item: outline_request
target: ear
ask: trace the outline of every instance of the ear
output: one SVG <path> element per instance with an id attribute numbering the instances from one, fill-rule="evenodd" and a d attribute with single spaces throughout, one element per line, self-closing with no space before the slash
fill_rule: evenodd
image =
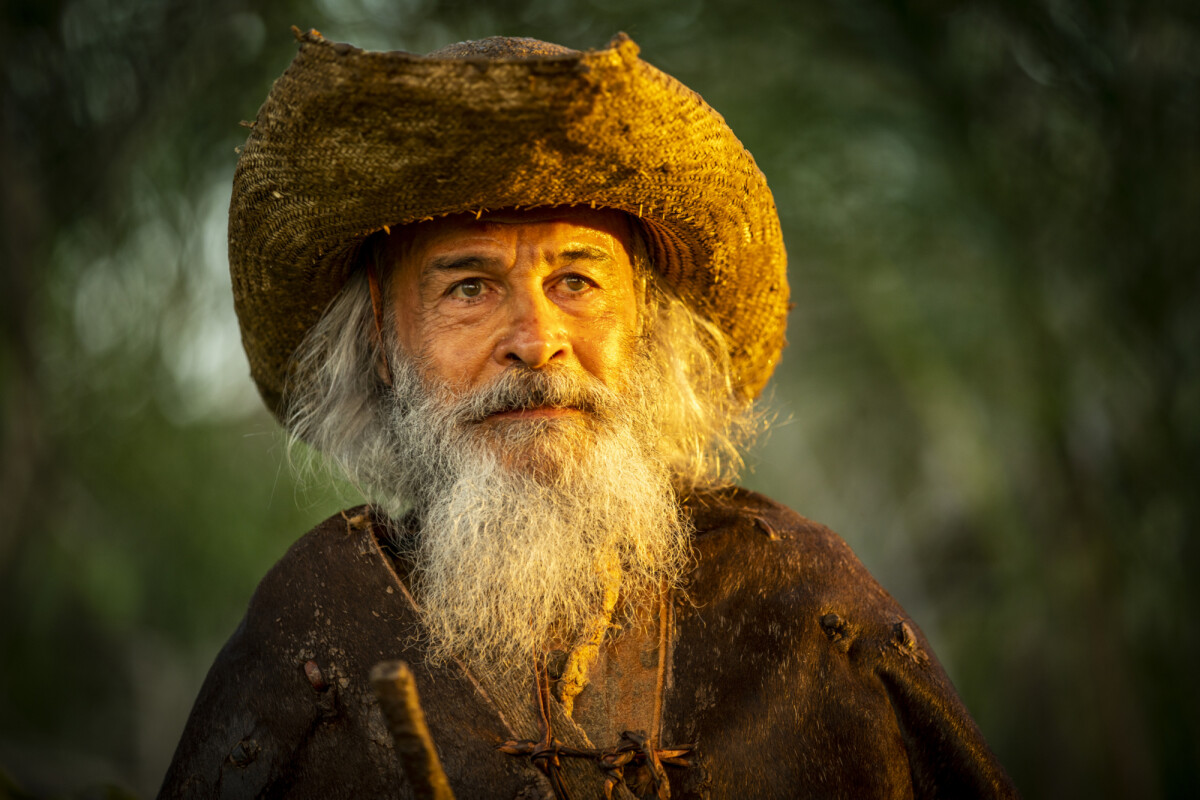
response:
<path id="1" fill-rule="evenodd" d="M 368 261 L 367 270 L 368 283 L 371 297 L 374 325 L 372 332 L 372 339 L 379 357 L 376 361 L 376 370 L 379 377 L 387 386 L 393 386 L 393 379 L 382 332 L 384 317 L 383 309 L 384 299 L 377 273 L 376 259 L 372 258 Z"/>

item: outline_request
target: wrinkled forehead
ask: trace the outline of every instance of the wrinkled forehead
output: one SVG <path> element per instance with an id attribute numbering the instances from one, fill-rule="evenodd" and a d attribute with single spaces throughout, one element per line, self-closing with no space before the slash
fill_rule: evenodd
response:
<path id="1" fill-rule="evenodd" d="M 615 210 L 580 207 L 557 207 L 522 210 L 509 209 L 489 212 L 477 216 L 472 213 L 453 215 L 394 228 L 383 242 L 384 267 L 394 267 L 406 261 L 414 252 L 434 247 L 450 247 L 492 234 L 506 234 L 525 227 L 542 231 L 553 230 L 562 239 L 578 236 L 604 243 L 634 262 L 636 253 L 645 251 L 638 224 L 626 214 Z"/>

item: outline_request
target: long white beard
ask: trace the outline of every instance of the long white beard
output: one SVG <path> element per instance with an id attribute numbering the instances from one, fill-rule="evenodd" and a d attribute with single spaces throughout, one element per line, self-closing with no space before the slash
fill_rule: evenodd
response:
<path id="1" fill-rule="evenodd" d="M 653 447 L 658 438 L 634 391 L 612 392 L 592 379 L 569 373 L 512 369 L 485 390 L 454 400 L 446 389 L 429 391 L 411 366 L 397 365 L 392 423 L 401 463 L 395 473 L 395 496 L 413 504 L 421 530 L 406 550 L 414 565 L 414 583 L 427 628 L 429 656 L 435 661 L 455 656 L 481 672 L 501 673 L 530 666 L 534 657 L 552 646 L 569 648 L 592 636 L 598 619 L 608 616 L 615 590 L 621 594 L 623 611 L 631 617 L 663 582 L 677 584 L 689 553 L 687 525 L 680 517 L 669 470 Z M 550 404 L 585 409 L 584 413 L 548 420 L 482 421 L 497 410 Z"/>

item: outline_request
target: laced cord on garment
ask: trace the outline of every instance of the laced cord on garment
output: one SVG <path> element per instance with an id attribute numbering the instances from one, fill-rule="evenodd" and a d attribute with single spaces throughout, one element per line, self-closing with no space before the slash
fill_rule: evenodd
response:
<path id="1" fill-rule="evenodd" d="M 605 775 L 604 796 L 611 799 L 617 786 L 626 786 L 626 768 L 632 766 L 637 776 L 633 790 L 638 796 L 645 796 L 646 790 L 659 800 L 669 800 L 670 786 L 663 764 L 685 767 L 691 766 L 688 757 L 694 749 L 694 745 L 684 745 L 668 748 L 657 748 L 651 738 L 641 731 L 623 731 L 617 745 L 608 749 L 568 747 L 554 738 L 550 709 L 550 679 L 543 658 L 535 661 L 535 692 L 541 738 L 538 742 L 509 740 L 496 748 L 509 755 L 528 756 L 533 764 L 546 775 L 558 800 L 570 800 L 571 796 L 563 781 L 560 758 L 584 758 L 594 760 Z"/>

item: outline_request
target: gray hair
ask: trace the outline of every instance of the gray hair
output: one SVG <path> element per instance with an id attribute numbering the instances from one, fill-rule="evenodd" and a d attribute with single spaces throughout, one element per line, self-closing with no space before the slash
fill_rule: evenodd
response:
<path id="1" fill-rule="evenodd" d="M 763 426 L 762 418 L 738 392 L 732 379 L 728 342 L 722 331 L 662 284 L 651 267 L 640 238 L 635 235 L 632 256 L 636 278 L 643 287 L 644 302 L 639 346 L 645 349 L 653 367 L 649 378 L 632 387 L 659 434 L 654 448 L 680 494 L 734 482 L 743 465 L 742 453 Z M 289 457 L 302 474 L 315 470 L 320 462 L 297 445 L 303 441 L 324 455 L 350 483 L 370 499 L 393 488 L 381 485 L 389 472 L 384 466 L 397 456 L 395 437 L 390 433 L 388 393 L 391 389 L 378 373 L 382 362 L 366 270 L 356 271 L 293 356 L 285 398 Z M 389 355 L 399 349 L 389 345 Z"/>

